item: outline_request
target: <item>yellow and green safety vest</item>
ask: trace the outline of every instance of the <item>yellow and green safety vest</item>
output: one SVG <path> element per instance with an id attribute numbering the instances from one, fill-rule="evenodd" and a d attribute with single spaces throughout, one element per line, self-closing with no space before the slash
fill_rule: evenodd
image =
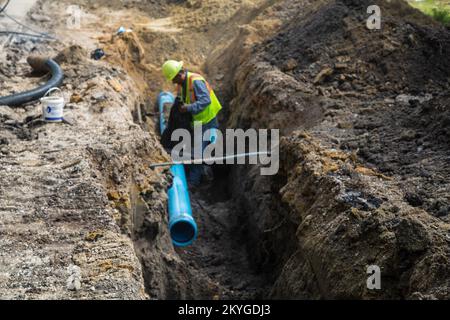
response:
<path id="1" fill-rule="evenodd" d="M 209 92 L 210 96 L 211 103 L 203 110 L 197 114 L 193 115 L 193 123 L 198 121 L 204 124 L 208 123 L 217 116 L 218 112 L 222 109 L 221 105 L 213 90 L 207 81 L 200 75 L 195 73 L 187 72 L 187 79 L 186 92 L 183 92 L 183 86 L 179 86 L 179 94 L 181 92 L 181 97 L 183 97 L 185 104 L 195 103 L 196 99 L 193 82 L 197 80 L 204 81 Z"/>

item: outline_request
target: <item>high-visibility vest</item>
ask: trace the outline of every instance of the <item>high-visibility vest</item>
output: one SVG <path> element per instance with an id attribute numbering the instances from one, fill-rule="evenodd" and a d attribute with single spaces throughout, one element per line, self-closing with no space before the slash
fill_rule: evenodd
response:
<path id="1" fill-rule="evenodd" d="M 183 92 L 183 86 L 179 86 L 179 91 L 181 88 L 181 95 L 184 99 L 184 104 L 190 104 L 196 101 L 194 86 L 193 82 L 197 80 L 203 81 L 205 83 L 210 95 L 211 103 L 203 110 L 197 114 L 193 115 L 193 122 L 200 121 L 203 125 L 208 123 L 217 116 L 218 112 L 222 109 L 222 107 L 213 90 L 209 84 L 201 75 L 189 72 L 187 72 L 187 79 L 186 92 Z"/>

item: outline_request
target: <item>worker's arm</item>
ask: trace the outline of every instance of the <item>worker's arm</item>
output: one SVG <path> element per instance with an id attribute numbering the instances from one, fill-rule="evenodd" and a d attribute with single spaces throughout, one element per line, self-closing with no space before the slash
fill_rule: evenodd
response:
<path id="1" fill-rule="evenodd" d="M 209 92 L 204 81 L 199 80 L 195 80 L 193 83 L 194 87 L 194 90 L 196 98 L 196 102 L 193 103 L 186 106 L 188 112 L 192 113 L 193 114 L 197 114 L 204 110 L 207 106 L 211 104 L 211 100 Z"/>

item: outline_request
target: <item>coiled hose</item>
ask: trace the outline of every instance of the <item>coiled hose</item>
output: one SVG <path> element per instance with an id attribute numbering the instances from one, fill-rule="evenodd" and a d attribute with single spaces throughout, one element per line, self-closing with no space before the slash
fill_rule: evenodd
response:
<path id="1" fill-rule="evenodd" d="M 63 81 L 64 75 L 62 70 L 58 64 L 54 60 L 37 57 L 29 57 L 27 60 L 28 62 L 35 70 L 50 71 L 52 75 L 51 79 L 43 85 L 31 90 L 23 92 L 8 96 L 0 97 L 0 105 L 14 106 L 18 106 L 38 99 L 42 97 L 48 90 L 54 87 L 59 87 Z"/>

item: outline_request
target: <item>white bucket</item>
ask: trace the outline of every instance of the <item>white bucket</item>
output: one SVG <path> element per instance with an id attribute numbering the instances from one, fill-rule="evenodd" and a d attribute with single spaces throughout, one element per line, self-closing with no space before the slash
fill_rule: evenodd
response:
<path id="1" fill-rule="evenodd" d="M 42 111 L 44 120 L 48 122 L 61 122 L 63 119 L 63 110 L 65 103 L 64 98 L 60 89 L 55 87 L 48 90 L 45 94 L 40 100 L 42 104 Z M 59 96 L 46 96 L 51 92 L 55 90 L 58 90 L 61 95 Z"/>

